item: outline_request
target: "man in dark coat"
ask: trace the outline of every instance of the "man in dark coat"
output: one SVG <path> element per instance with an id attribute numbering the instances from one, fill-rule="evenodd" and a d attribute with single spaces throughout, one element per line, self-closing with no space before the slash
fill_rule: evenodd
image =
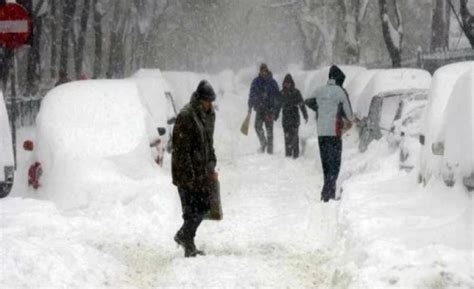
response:
<path id="1" fill-rule="evenodd" d="M 284 79 L 282 86 L 281 96 L 275 119 L 277 119 L 281 108 L 282 112 L 282 123 L 285 139 L 285 153 L 287 157 L 299 158 L 299 139 L 298 132 L 300 124 L 300 116 L 299 111 L 300 109 L 306 122 L 308 121 L 308 115 L 301 93 L 295 86 L 294 80 L 290 74 L 287 74 Z"/>
<path id="2" fill-rule="evenodd" d="M 264 153 L 267 149 L 268 154 L 273 154 L 273 124 L 275 116 L 276 106 L 276 102 L 279 97 L 279 90 L 277 82 L 273 78 L 271 73 L 266 64 L 261 64 L 258 77 L 254 79 L 251 85 L 248 104 L 249 110 L 249 114 L 253 108 L 256 112 L 255 125 L 255 129 L 261 145 L 259 151 Z M 265 124 L 266 136 L 262 125 Z"/>
<path id="3" fill-rule="evenodd" d="M 351 105 L 346 91 L 342 87 L 345 77 L 344 73 L 335 64 L 330 68 L 329 75 L 329 79 L 327 85 L 313 92 L 312 97 L 304 102 L 312 109 L 316 111 L 317 124 L 318 128 L 320 154 L 324 176 L 324 185 L 321 194 L 321 200 L 327 202 L 331 199 L 335 199 L 336 185 L 341 165 L 342 145 L 342 135 L 344 118 L 350 128 L 352 113 Z"/>
<path id="4" fill-rule="evenodd" d="M 213 144 L 213 137 L 215 121 L 215 113 L 212 104 L 216 97 L 215 93 L 209 82 L 203 80 L 199 84 L 190 101 L 180 112 L 177 117 L 173 132 L 172 147 L 172 172 L 173 184 L 177 186 L 182 206 L 184 223 L 173 239 L 184 248 L 186 258 L 205 254 L 196 248 L 194 241 L 197 229 L 202 221 L 205 214 L 210 209 L 209 198 L 209 191 L 213 183 L 217 181 L 217 173 L 215 172 L 216 160 Z"/>

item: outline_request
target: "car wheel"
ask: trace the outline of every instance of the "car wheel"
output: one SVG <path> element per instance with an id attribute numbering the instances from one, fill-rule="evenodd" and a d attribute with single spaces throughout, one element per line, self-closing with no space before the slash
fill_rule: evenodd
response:
<path id="1" fill-rule="evenodd" d="M 12 186 L 11 184 L 0 183 L 0 198 L 4 198 L 4 197 L 8 196 L 9 192 L 10 193 Z"/>

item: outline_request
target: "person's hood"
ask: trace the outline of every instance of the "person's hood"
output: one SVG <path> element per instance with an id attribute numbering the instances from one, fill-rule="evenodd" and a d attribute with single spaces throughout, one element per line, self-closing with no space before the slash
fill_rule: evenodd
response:
<path id="1" fill-rule="evenodd" d="M 288 82 L 291 83 L 290 89 L 294 89 L 295 87 L 295 83 L 291 75 L 292 74 L 287 74 L 284 79 L 283 84 L 282 82 L 282 87 L 285 88 L 284 83 Z"/>
<path id="2" fill-rule="evenodd" d="M 342 86 L 346 77 L 342 70 L 336 65 L 332 65 L 329 70 L 329 79 L 331 79 L 335 80 L 336 84 L 340 86 Z"/>

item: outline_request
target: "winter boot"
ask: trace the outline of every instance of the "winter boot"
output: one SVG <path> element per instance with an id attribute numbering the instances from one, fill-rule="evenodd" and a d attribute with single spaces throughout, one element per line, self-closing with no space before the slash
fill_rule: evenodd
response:
<path id="1" fill-rule="evenodd" d="M 195 245 L 193 240 L 186 240 L 179 232 L 175 235 L 174 239 L 176 243 L 184 249 L 185 253 L 185 257 L 195 257 L 199 255 L 204 255 L 206 254 L 202 251 L 197 249 Z"/>

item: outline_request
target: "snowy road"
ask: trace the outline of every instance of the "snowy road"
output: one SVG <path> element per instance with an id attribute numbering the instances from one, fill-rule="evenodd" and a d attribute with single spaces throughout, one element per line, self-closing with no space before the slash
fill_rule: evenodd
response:
<path id="1" fill-rule="evenodd" d="M 184 258 L 182 250 L 173 242 L 173 236 L 182 223 L 177 189 L 171 184 L 169 156 L 165 159 L 164 169 L 156 168 L 156 184 L 139 184 L 143 191 L 136 196 L 122 201 L 93 203 L 90 207 L 69 211 L 60 210 L 40 192 L 26 188 L 26 171 L 31 157 L 21 150 L 15 187 L 11 196 L 0 201 L 0 288 L 288 288 L 378 289 L 383 288 L 474 288 L 473 255 L 473 198 L 461 186 L 449 189 L 442 184 L 434 183 L 425 188 L 418 185 L 414 174 L 406 174 L 398 169 L 398 153 L 381 140 L 370 147 L 366 154 L 359 154 L 355 134 L 345 139 L 341 177 L 344 193 L 341 201 L 324 204 L 318 201 L 322 178 L 315 143 L 308 143 L 304 157 L 297 160 L 284 158 L 282 129 L 279 121 L 275 125 L 275 155 L 256 154 L 258 143 L 254 131 L 247 137 L 240 135 L 239 128 L 245 114 L 245 102 L 236 95 L 226 95 L 218 107 L 215 140 L 225 220 L 219 222 L 205 221 L 197 232 L 196 245 L 207 252 L 207 256 L 196 258 Z M 33 129 L 20 129 L 19 140 L 33 137 Z M 311 122 L 301 130 L 311 128 Z"/>
<path id="2" fill-rule="evenodd" d="M 204 288 L 255 288 L 327 288 L 327 281 L 330 277 L 326 267 L 332 252 L 326 248 L 335 230 L 327 228 L 335 223 L 332 215 L 333 207 L 321 214 L 322 206 L 316 205 L 314 199 L 319 188 L 320 180 L 310 162 L 287 160 L 273 156 L 253 155 L 228 162 L 221 166 L 223 201 L 225 220 L 219 223 L 207 222 L 200 228 L 196 243 L 208 253 L 207 257 L 192 260 L 176 258 L 169 263 L 164 274 L 160 274 L 155 285 L 164 286 L 186 286 Z M 321 231 L 318 222 L 325 224 Z M 313 215 L 314 211 L 319 211 L 317 218 Z"/>

